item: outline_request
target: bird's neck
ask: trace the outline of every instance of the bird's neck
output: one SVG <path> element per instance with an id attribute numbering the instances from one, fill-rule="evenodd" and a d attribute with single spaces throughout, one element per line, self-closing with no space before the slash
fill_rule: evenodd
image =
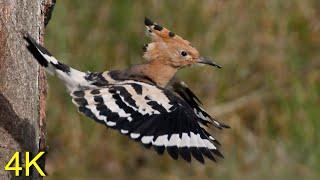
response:
<path id="1" fill-rule="evenodd" d="M 147 63 L 134 66 L 132 70 L 136 73 L 140 74 L 149 78 L 159 86 L 161 87 L 165 87 L 174 76 L 178 69 L 168 64 L 162 62 L 164 61 L 160 60 L 152 60 Z"/>

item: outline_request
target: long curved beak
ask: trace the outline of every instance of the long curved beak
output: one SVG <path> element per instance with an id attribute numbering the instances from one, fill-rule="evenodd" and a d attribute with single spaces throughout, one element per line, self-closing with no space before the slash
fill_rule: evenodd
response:
<path id="1" fill-rule="evenodd" d="M 199 58 L 197 63 L 205 64 L 213 66 L 219 68 L 223 68 L 211 59 L 206 57 L 201 57 Z"/>

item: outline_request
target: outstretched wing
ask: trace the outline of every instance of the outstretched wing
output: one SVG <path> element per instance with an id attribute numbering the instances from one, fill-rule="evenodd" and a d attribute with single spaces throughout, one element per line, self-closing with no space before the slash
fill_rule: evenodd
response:
<path id="1" fill-rule="evenodd" d="M 209 115 L 201 106 L 202 104 L 201 102 L 198 98 L 188 87 L 184 82 L 176 78 L 174 78 L 169 85 L 168 88 L 172 89 L 175 92 L 189 104 L 193 110 L 195 114 L 198 118 L 198 121 L 202 124 L 206 126 L 209 124 L 212 124 L 219 129 L 227 128 L 231 128 L 229 126 L 222 123 L 218 121 L 214 118 Z"/>
<path id="2" fill-rule="evenodd" d="M 101 88 L 77 91 L 72 92 L 73 102 L 82 113 L 98 122 L 102 123 L 111 128 L 119 130 L 123 134 L 127 135 L 131 138 L 140 142 L 147 147 L 152 147 L 161 155 L 166 149 L 172 158 L 177 159 L 179 155 L 184 159 L 189 162 L 191 161 L 191 155 L 200 162 L 204 162 L 203 155 L 214 161 L 214 155 L 222 157 L 216 145 L 219 144 L 216 139 L 211 136 L 206 130 L 199 126 L 198 122 L 199 118 L 194 112 L 192 108 L 183 100 L 170 91 L 153 85 L 132 80 L 128 80 L 115 84 L 111 84 Z"/>

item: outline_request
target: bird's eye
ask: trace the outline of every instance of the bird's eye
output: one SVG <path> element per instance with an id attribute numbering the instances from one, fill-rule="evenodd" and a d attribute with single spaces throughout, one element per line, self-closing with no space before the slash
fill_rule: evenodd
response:
<path id="1" fill-rule="evenodd" d="M 181 53 L 181 56 L 187 56 L 187 52 L 185 51 L 181 51 L 180 55 Z"/>

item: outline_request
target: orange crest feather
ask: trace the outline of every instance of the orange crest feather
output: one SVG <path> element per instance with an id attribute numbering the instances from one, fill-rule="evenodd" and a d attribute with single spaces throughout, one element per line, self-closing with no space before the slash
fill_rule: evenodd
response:
<path id="1" fill-rule="evenodd" d="M 154 22 L 147 18 L 146 17 L 144 22 L 146 26 L 147 30 L 147 35 L 148 33 L 151 37 L 153 41 L 174 41 L 188 45 L 190 45 L 190 42 L 177 35 L 171 31 L 164 27 Z"/>

